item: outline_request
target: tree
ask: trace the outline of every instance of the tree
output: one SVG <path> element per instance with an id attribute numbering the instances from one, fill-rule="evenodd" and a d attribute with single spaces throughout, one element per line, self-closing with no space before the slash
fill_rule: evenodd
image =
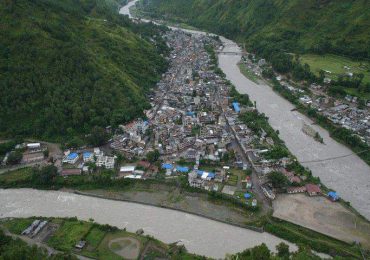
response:
<path id="1" fill-rule="evenodd" d="M 158 161 L 158 160 L 160 156 L 160 154 L 158 150 L 156 148 L 156 150 L 148 152 L 146 156 L 147 160 L 151 163 L 153 163 L 157 161 Z"/>
<path id="2" fill-rule="evenodd" d="M 283 188 L 287 186 L 288 182 L 288 181 L 287 177 L 280 172 L 274 171 L 268 174 L 268 179 L 275 188 Z"/>
<path id="3" fill-rule="evenodd" d="M 41 185 L 45 186 L 53 184 L 55 179 L 56 178 L 58 174 L 57 175 L 58 168 L 53 165 L 49 165 L 39 169 L 35 169 L 33 175 L 32 174 L 33 183 L 38 184 L 36 185 Z"/>
<path id="4" fill-rule="evenodd" d="M 289 249 L 289 245 L 288 245 L 283 242 L 279 243 L 276 247 L 276 249 L 278 253 L 277 255 L 282 258 L 285 259 L 289 259 L 290 254 Z"/>
<path id="5" fill-rule="evenodd" d="M 97 126 L 95 126 L 92 130 L 92 131 L 88 139 L 89 143 L 94 146 L 100 146 L 106 143 L 107 142 L 109 137 L 104 128 Z"/>
<path id="6" fill-rule="evenodd" d="M 265 243 L 262 243 L 262 244 L 251 249 L 251 252 L 253 259 L 263 260 L 267 260 L 271 259 L 271 253 L 269 249 L 268 248 Z"/>

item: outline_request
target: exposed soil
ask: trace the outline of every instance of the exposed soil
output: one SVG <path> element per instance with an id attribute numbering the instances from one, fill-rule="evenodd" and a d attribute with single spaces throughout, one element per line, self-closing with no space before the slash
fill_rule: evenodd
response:
<path id="1" fill-rule="evenodd" d="M 109 248 L 116 254 L 124 258 L 125 259 L 137 259 L 139 255 L 140 251 L 140 243 L 138 240 L 131 237 L 126 237 L 122 238 L 117 238 L 110 241 L 109 242 Z"/>
<path id="2" fill-rule="evenodd" d="M 238 225 L 244 226 L 248 223 L 258 219 L 258 213 L 248 212 L 244 209 L 238 208 L 230 204 L 219 203 L 208 200 L 204 194 L 190 193 L 184 193 L 175 188 L 176 189 L 168 190 L 166 189 L 162 190 L 159 185 L 158 187 L 154 188 L 149 191 L 115 191 L 97 190 L 83 191 L 83 194 L 86 194 L 102 196 L 106 198 L 130 201 L 148 204 L 158 206 L 162 206 L 187 212 L 205 216 L 214 219 Z"/>
<path id="3" fill-rule="evenodd" d="M 273 204 L 274 210 L 273 216 L 305 227 L 346 242 L 351 243 L 355 241 L 361 242 L 364 247 L 370 248 L 370 224 L 362 218 L 356 215 L 338 203 L 334 203 L 323 197 L 310 197 L 303 194 L 287 195 L 279 195 Z"/>

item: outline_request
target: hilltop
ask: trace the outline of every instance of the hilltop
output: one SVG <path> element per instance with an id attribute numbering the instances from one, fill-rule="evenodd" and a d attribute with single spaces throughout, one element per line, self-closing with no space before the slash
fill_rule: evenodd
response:
<path id="1" fill-rule="evenodd" d="M 0 134 L 7 136 L 30 136 L 55 140 L 89 133 L 94 126 L 116 125 L 142 115 L 142 110 L 149 107 L 144 94 L 159 80 L 161 74 L 166 68 L 166 60 L 160 55 L 167 49 L 158 33 L 164 29 L 148 24 L 133 24 L 125 17 L 118 14 L 118 9 L 121 3 L 114 0 L 86 0 L 82 1 L 66 0 L 8 0 L 0 2 Z"/>
<path id="2" fill-rule="evenodd" d="M 170 1 L 158 0 L 142 0 L 144 11 L 153 14 L 158 18 L 170 19 L 178 22 L 182 22 L 220 34 L 241 42 L 245 42 L 247 46 L 254 48 L 272 48 L 292 52 L 299 52 L 332 53 L 359 58 L 370 58 L 370 2 L 365 0 L 352 1 L 338 0 L 290 0 L 286 1 L 276 0 L 252 0 L 248 1 L 234 0 L 218 0 L 214 1 L 202 0 L 174 0 Z"/>

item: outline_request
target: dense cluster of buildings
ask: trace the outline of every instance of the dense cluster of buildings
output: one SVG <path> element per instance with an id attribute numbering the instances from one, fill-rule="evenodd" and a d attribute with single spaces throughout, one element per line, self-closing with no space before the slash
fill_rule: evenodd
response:
<path id="1" fill-rule="evenodd" d="M 353 131 L 362 141 L 370 145 L 370 100 L 368 100 L 366 104 L 360 108 L 358 105 L 359 101 L 357 97 L 349 95 L 347 95 L 342 99 L 329 96 L 326 92 L 327 86 L 331 81 L 330 79 L 326 78 L 323 85 L 316 84 L 314 83 L 309 86 L 309 92 L 297 86 L 294 86 L 296 83 L 290 81 L 283 76 L 277 74 L 276 78 L 285 89 L 299 97 L 299 102 L 306 106 L 309 106 L 316 109 L 321 114 L 329 119 L 334 124 Z M 249 58 L 245 56 L 243 60 L 247 69 L 248 69 L 257 76 L 261 76 L 263 68 L 266 64 L 266 61 L 262 59 L 256 62 L 253 55 Z"/>
<path id="2" fill-rule="evenodd" d="M 73 151 L 67 150 L 64 152 L 64 156 L 62 160 L 63 166 L 62 165 L 61 175 L 64 176 L 79 175 L 83 173 L 83 172 L 87 173 L 92 169 L 89 169 L 89 163 L 95 164 L 98 167 L 109 169 L 114 169 L 116 162 L 116 156 L 109 156 L 105 155 L 103 151 L 98 148 L 94 148 L 93 150 L 87 150 Z"/>

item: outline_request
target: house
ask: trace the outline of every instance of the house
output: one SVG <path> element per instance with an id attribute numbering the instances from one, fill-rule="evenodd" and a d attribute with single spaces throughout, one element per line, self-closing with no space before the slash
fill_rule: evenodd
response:
<path id="1" fill-rule="evenodd" d="M 60 175 L 66 177 L 68 176 L 81 175 L 81 169 L 73 168 L 71 169 L 63 169 Z"/>
<path id="2" fill-rule="evenodd" d="M 252 186 L 252 181 L 250 176 L 246 176 L 246 179 L 241 181 L 243 182 L 241 183 L 245 183 L 245 187 L 248 189 L 250 189 Z"/>
<path id="3" fill-rule="evenodd" d="M 287 189 L 287 193 L 289 194 L 302 193 L 306 192 L 306 187 L 304 186 L 299 187 L 299 186 L 297 187 L 288 187 Z"/>
<path id="4" fill-rule="evenodd" d="M 240 109 L 239 104 L 238 102 L 233 102 L 232 104 L 234 109 L 236 113 L 240 113 Z"/>
<path id="5" fill-rule="evenodd" d="M 42 152 L 37 152 L 35 153 L 24 153 L 23 155 L 22 162 L 25 163 L 30 163 L 34 162 L 41 161 L 44 159 L 44 153 Z"/>
<path id="6" fill-rule="evenodd" d="M 75 246 L 75 248 L 80 250 L 84 248 L 86 244 L 86 243 L 87 242 L 82 240 L 78 242 Z"/>
<path id="7" fill-rule="evenodd" d="M 99 156 L 98 157 L 96 163 L 97 166 L 100 167 L 104 166 L 107 169 L 113 169 L 115 164 L 115 158 L 117 157 L 113 157 L 101 155 Z"/>
<path id="8" fill-rule="evenodd" d="M 37 150 L 41 149 L 41 144 L 39 143 L 28 143 L 27 145 L 27 149 L 33 150 Z"/>
<path id="9" fill-rule="evenodd" d="M 90 152 L 84 152 L 83 155 L 83 161 L 86 162 L 93 162 L 94 160 L 94 154 Z"/>
<path id="10" fill-rule="evenodd" d="M 162 165 L 162 169 L 165 169 L 166 171 L 166 175 L 168 176 L 172 174 L 173 166 L 173 165 L 169 163 L 165 163 L 163 164 Z"/>
<path id="11" fill-rule="evenodd" d="M 75 164 L 79 158 L 79 155 L 76 153 L 70 153 L 63 159 L 63 163 Z"/>
<path id="12" fill-rule="evenodd" d="M 315 196 L 320 194 L 321 192 L 321 190 L 319 186 L 314 184 L 306 184 L 306 190 L 309 196 Z"/>
<path id="13" fill-rule="evenodd" d="M 119 176 L 120 177 L 125 177 L 129 175 L 132 175 L 134 172 L 136 167 L 135 166 L 127 165 L 129 166 L 124 166 L 120 167 Z"/>

